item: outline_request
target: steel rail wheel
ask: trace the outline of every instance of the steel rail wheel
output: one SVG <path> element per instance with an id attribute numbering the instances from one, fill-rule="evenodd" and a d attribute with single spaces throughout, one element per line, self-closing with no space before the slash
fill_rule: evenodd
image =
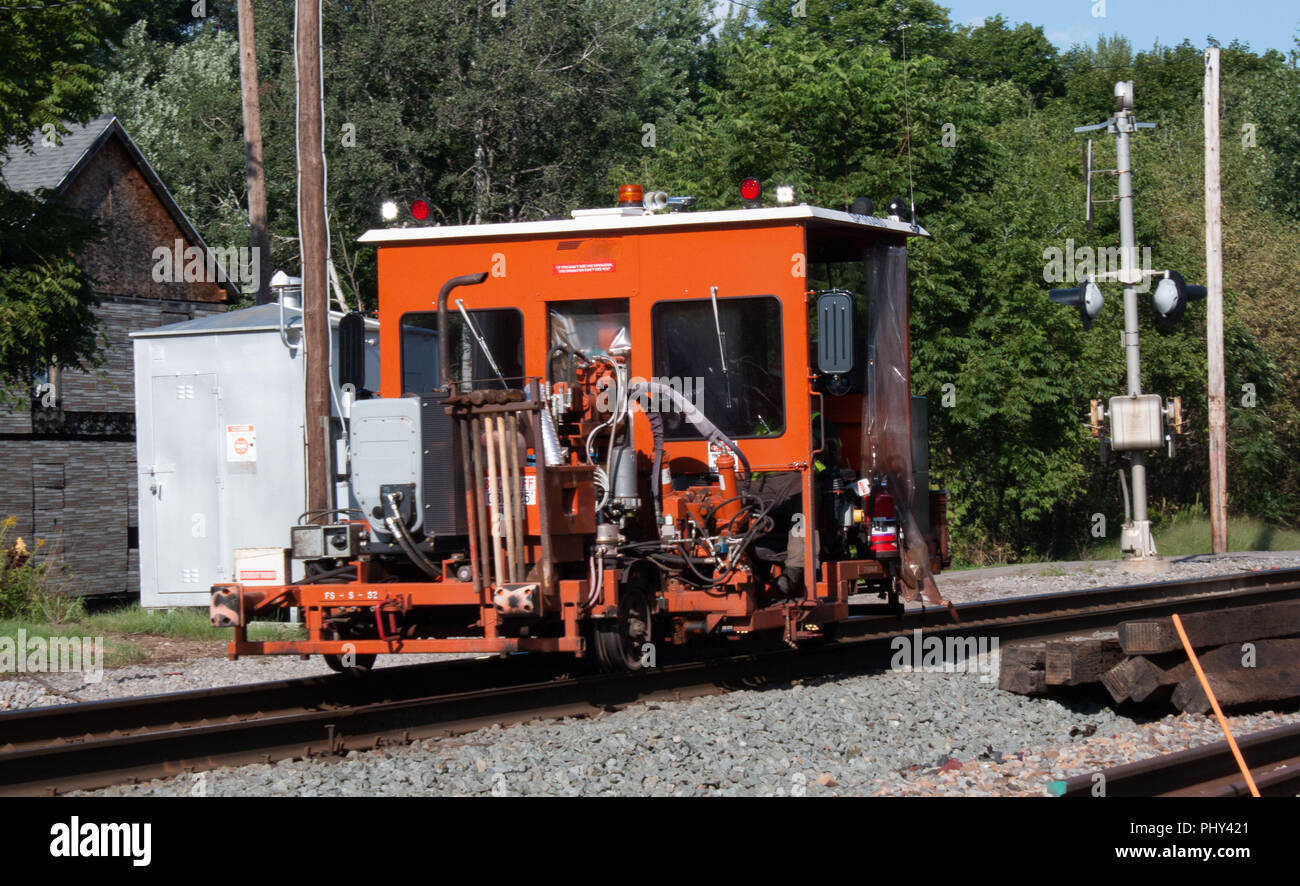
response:
<path id="1" fill-rule="evenodd" d="M 363 677 L 369 674 L 373 667 L 377 658 L 377 654 L 356 654 L 355 652 L 350 654 L 353 662 L 350 666 L 344 663 L 348 655 L 324 654 L 323 657 L 328 667 L 335 672 L 343 673 L 355 678 Z M 338 641 L 343 639 L 338 629 L 334 629 L 331 633 L 331 639 Z"/>
<path id="2" fill-rule="evenodd" d="M 642 669 L 644 645 L 651 641 L 651 613 L 649 603 L 643 590 L 636 585 L 627 585 L 620 589 L 618 612 L 616 616 L 600 620 L 595 627 L 595 643 L 597 656 L 603 671 L 629 671 Z"/>

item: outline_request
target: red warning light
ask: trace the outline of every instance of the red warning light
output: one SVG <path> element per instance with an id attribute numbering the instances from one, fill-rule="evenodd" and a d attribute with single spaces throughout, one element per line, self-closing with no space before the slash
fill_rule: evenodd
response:
<path id="1" fill-rule="evenodd" d="M 422 221 L 428 218 L 429 212 L 429 206 L 427 202 L 423 200 L 415 200 L 411 206 L 411 213 L 414 219 Z"/>
<path id="2" fill-rule="evenodd" d="M 751 177 L 747 177 L 740 183 L 740 193 L 743 200 L 750 203 L 757 202 L 761 196 L 762 190 L 761 184 L 758 179 Z"/>

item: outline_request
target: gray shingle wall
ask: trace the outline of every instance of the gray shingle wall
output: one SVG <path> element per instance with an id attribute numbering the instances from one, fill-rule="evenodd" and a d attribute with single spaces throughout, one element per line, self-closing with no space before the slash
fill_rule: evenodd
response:
<path id="1" fill-rule="evenodd" d="M 9 451 L 17 450 L 15 460 L 31 464 L 31 472 L 13 487 L 26 486 L 29 508 L 25 539 L 30 547 L 43 540 L 40 557 L 53 563 L 56 583 L 62 588 L 80 594 L 134 593 L 138 591 L 138 552 L 128 551 L 127 529 L 135 494 L 135 452 L 133 443 L 90 440 L 33 440 L 0 442 Z"/>
<path id="2" fill-rule="evenodd" d="M 94 311 L 101 322 L 100 340 L 104 349 L 104 362 L 88 371 L 65 368 L 62 374 L 62 401 L 64 410 L 96 412 L 132 412 L 134 399 L 132 349 L 129 332 L 159 324 L 160 311 L 156 304 L 139 304 L 105 301 Z"/>
<path id="3" fill-rule="evenodd" d="M 7 403 L 0 401 L 0 434 L 25 433 L 31 433 L 31 420 L 29 404 L 25 400 L 12 407 Z"/>
<path id="4" fill-rule="evenodd" d="M 6 535 L 5 546 L 11 545 L 15 538 L 21 537 L 30 548 L 32 544 L 32 473 L 31 440 L 0 440 L 0 465 L 4 466 L 6 476 L 4 482 L 0 483 L 0 519 L 15 517 L 18 524 Z"/>
<path id="5" fill-rule="evenodd" d="M 138 593 L 138 551 L 127 549 L 127 521 L 134 518 L 136 489 L 134 444 L 125 442 L 83 441 L 1 440 L 0 459 L 10 471 L 8 480 L 0 489 L 0 515 L 18 518 L 6 541 L 10 544 L 19 537 L 53 567 L 52 575 L 58 587 L 81 594 Z"/>
<path id="6" fill-rule="evenodd" d="M 63 373 L 63 409 L 70 411 L 97 412 L 132 412 L 134 408 L 133 345 L 128 335 L 132 332 L 164 325 L 164 312 L 168 314 L 166 321 L 171 322 L 181 311 L 193 318 L 224 311 L 224 306 L 156 301 L 152 299 L 104 299 L 95 312 L 101 321 L 101 338 L 105 350 L 103 364 L 88 371 L 65 369 Z"/>
<path id="7" fill-rule="evenodd" d="M 134 442 L 88 438 L 72 439 L 30 439 L 31 423 L 26 407 L 0 413 L 0 432 L 24 436 L 0 440 L 0 462 L 7 474 L 0 486 L 0 517 L 14 516 L 18 520 L 7 541 L 21 536 L 30 548 L 40 539 L 46 542 L 40 556 L 58 558 L 57 579 L 62 587 L 81 594 L 139 593 L 138 551 L 127 549 L 128 526 L 137 526 L 137 478 Z M 192 308 L 195 318 L 220 310 L 222 306 L 186 305 L 149 299 L 108 299 L 96 310 L 102 320 L 107 353 L 104 365 L 89 373 L 64 369 L 63 407 L 69 411 L 135 412 L 131 331 L 162 325 L 164 310 L 170 314 Z"/>
<path id="8" fill-rule="evenodd" d="M 105 362 L 86 371 L 66 366 L 62 374 L 62 407 L 67 412 L 134 413 L 132 332 L 223 311 L 225 291 L 215 284 L 154 281 L 152 249 L 171 245 L 182 232 L 121 141 L 115 137 L 93 156 L 62 194 L 61 203 L 96 218 L 106 229 L 105 241 L 91 245 L 78 260 L 95 281 L 102 302 L 97 309 Z M 137 526 L 135 442 L 90 437 L 45 439 L 32 438 L 32 420 L 26 403 L 15 407 L 0 404 L 0 464 L 7 474 L 0 484 L 0 517 L 18 518 L 7 542 L 21 536 L 30 547 L 44 539 L 41 556 L 59 560 L 61 585 L 80 594 L 139 593 L 138 551 L 128 549 L 128 526 Z M 26 189 L 57 184 L 107 124 L 106 117 L 86 128 L 76 127 L 59 150 L 37 147 L 33 155 L 6 154 L 0 173 L 11 187 Z"/>

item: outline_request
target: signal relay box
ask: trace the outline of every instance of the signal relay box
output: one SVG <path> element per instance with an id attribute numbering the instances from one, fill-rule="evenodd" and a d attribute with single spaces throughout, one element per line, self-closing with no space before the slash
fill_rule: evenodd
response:
<path id="1" fill-rule="evenodd" d="M 1116 451 L 1130 451 L 1160 449 L 1165 444 L 1164 414 L 1162 396 L 1153 394 L 1112 397 L 1109 402 L 1111 448 Z"/>

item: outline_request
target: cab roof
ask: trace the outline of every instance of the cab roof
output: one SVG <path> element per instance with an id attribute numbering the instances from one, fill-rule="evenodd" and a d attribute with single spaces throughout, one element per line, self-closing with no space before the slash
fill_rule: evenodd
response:
<path id="1" fill-rule="evenodd" d="M 809 228 L 840 235 L 869 231 L 896 235 L 928 237 L 929 233 L 922 227 L 912 223 L 801 204 L 779 207 L 709 211 L 690 211 L 624 215 L 618 210 L 577 210 L 572 218 L 540 221 L 468 225 L 382 228 L 368 231 L 359 238 L 359 242 L 383 245 L 415 244 L 436 241 L 458 241 L 500 238 L 514 239 L 579 234 L 626 233 L 662 230 L 754 225 L 790 222 L 807 224 Z"/>

